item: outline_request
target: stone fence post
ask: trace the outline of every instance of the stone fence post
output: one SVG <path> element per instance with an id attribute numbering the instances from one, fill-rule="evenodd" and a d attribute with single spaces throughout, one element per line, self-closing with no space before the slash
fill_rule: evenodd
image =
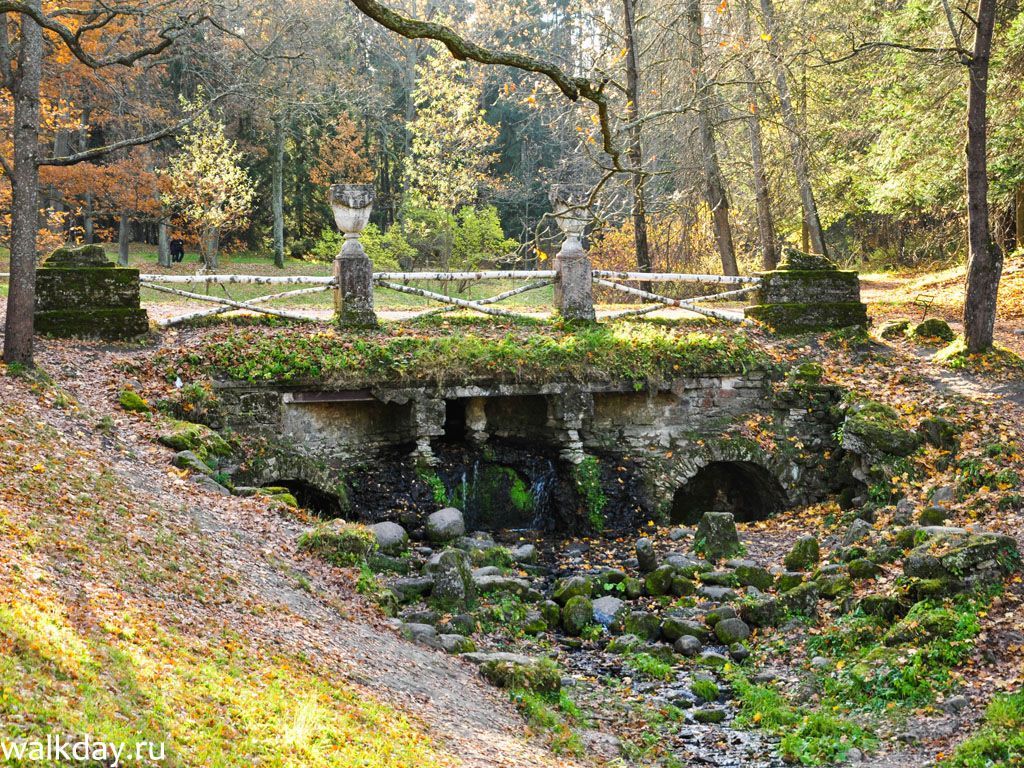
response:
<path id="1" fill-rule="evenodd" d="M 554 260 L 555 277 L 554 288 L 556 307 L 563 318 L 571 320 L 595 321 L 596 317 L 593 302 L 591 262 L 580 241 L 586 221 L 576 213 L 576 206 L 559 198 L 554 205 L 554 214 L 559 227 L 564 236 L 564 241 Z"/>
<path id="2" fill-rule="evenodd" d="M 377 323 L 373 305 L 373 266 L 359 240 L 361 234 L 369 220 L 373 202 L 373 189 L 371 185 L 359 184 L 335 184 L 330 187 L 329 199 L 338 229 L 344 234 L 345 240 L 343 246 L 334 263 L 336 317 L 338 324 L 344 327 L 375 327 Z"/>
<path id="3" fill-rule="evenodd" d="M 822 256 L 806 254 L 791 248 L 786 248 L 782 262 L 776 270 L 760 273 L 761 282 L 753 306 L 746 307 L 744 316 L 765 326 L 771 331 L 783 334 L 824 331 L 852 326 L 866 326 L 868 322 L 866 306 L 861 302 L 859 280 L 856 271 L 838 269 L 835 264 Z"/>

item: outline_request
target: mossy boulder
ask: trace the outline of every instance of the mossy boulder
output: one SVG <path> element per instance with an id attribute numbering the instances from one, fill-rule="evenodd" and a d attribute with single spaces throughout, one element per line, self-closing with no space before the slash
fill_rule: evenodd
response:
<path id="1" fill-rule="evenodd" d="M 918 434 L 905 428 L 899 415 L 893 408 L 873 401 L 862 401 L 851 405 L 842 428 L 842 447 L 855 453 L 871 455 L 884 454 L 892 456 L 906 456 L 912 453 L 919 447 L 921 440 Z"/>
<path id="2" fill-rule="evenodd" d="M 741 549 L 733 514 L 726 512 L 714 512 L 710 511 L 704 513 L 698 525 L 695 537 L 694 550 L 709 560 L 716 560 L 737 554 Z"/>
<path id="3" fill-rule="evenodd" d="M 204 460 L 217 457 L 224 457 L 230 455 L 231 447 L 218 433 L 205 425 L 182 421 L 172 421 L 167 430 L 158 436 L 158 442 L 177 451 L 191 451 Z"/>
<path id="4" fill-rule="evenodd" d="M 779 602 L 776 598 L 768 595 L 760 595 L 755 597 L 749 597 L 740 603 L 740 614 L 744 621 L 755 627 L 766 627 L 773 626 L 778 622 L 781 612 Z"/>
<path id="5" fill-rule="evenodd" d="M 881 338 L 889 340 L 897 339 L 905 337 L 910 324 L 910 320 L 902 319 L 904 320 L 889 321 L 882 323 L 878 328 L 878 334 Z"/>
<path id="6" fill-rule="evenodd" d="M 820 595 L 818 587 L 814 582 L 805 582 L 790 590 L 780 597 L 780 602 L 787 611 L 794 614 L 812 617 L 816 615 Z"/>
<path id="7" fill-rule="evenodd" d="M 927 507 L 920 512 L 918 521 L 921 526 L 930 527 L 941 526 L 950 518 L 950 511 L 942 507 Z"/>
<path id="8" fill-rule="evenodd" d="M 672 586 L 673 580 L 678 574 L 676 569 L 673 565 L 665 563 L 659 566 L 646 575 L 645 586 L 648 593 L 653 596 L 659 596 L 672 594 Z"/>
<path id="9" fill-rule="evenodd" d="M 748 625 L 741 618 L 728 618 L 717 622 L 714 628 L 715 635 L 721 643 L 728 646 L 738 642 L 742 642 L 750 637 L 751 631 Z"/>
<path id="10" fill-rule="evenodd" d="M 549 659 L 531 657 L 519 654 L 503 653 L 470 653 L 463 656 L 478 665 L 481 675 L 493 685 L 506 689 L 523 689 L 541 693 L 557 692 L 561 687 L 561 672 L 556 664 Z"/>
<path id="11" fill-rule="evenodd" d="M 63 269 L 82 268 L 114 268 L 114 264 L 108 258 L 102 246 L 95 244 L 88 244 L 79 246 L 65 246 L 55 249 L 43 263 L 43 268 L 59 268 Z"/>
<path id="12" fill-rule="evenodd" d="M 738 561 L 730 561 L 727 565 L 733 568 L 735 577 L 738 583 L 743 586 L 752 586 L 762 591 L 768 590 L 772 586 L 773 580 L 773 576 L 769 573 L 767 569 L 749 560 L 742 560 Z"/>
<path id="13" fill-rule="evenodd" d="M 867 595 L 859 600 L 858 604 L 863 613 L 888 621 L 892 621 L 906 613 L 907 608 L 903 600 L 898 595 L 889 595 L 878 594 L 874 595 Z"/>
<path id="14" fill-rule="evenodd" d="M 593 590 L 593 586 L 592 582 L 589 578 L 581 576 L 570 576 L 558 580 L 554 586 L 552 596 L 555 602 L 563 606 L 572 598 L 578 596 L 590 596 Z"/>
<path id="15" fill-rule="evenodd" d="M 784 564 L 787 570 L 793 572 L 811 570 L 820 560 L 820 548 L 817 538 L 811 535 L 805 535 L 798 538 L 791 549 L 784 558 Z"/>
<path id="16" fill-rule="evenodd" d="M 944 528 L 932 529 L 922 528 L 928 537 L 926 541 L 913 549 L 904 562 L 904 572 L 907 577 L 923 579 L 934 579 L 964 588 L 971 588 L 1000 582 L 1006 575 L 1020 568 L 1021 558 L 1016 542 L 1012 537 L 992 532 L 974 533 L 962 529 Z"/>
<path id="17" fill-rule="evenodd" d="M 624 632 L 628 634 L 632 634 L 648 641 L 652 641 L 657 640 L 660 635 L 661 629 L 661 622 L 655 614 L 647 611 L 632 611 L 625 617 L 624 624 Z"/>
<path id="18" fill-rule="evenodd" d="M 881 568 L 877 564 L 866 558 L 859 558 L 849 562 L 848 566 L 850 578 L 857 580 L 870 579 L 875 577 L 881 572 Z"/>
<path id="19" fill-rule="evenodd" d="M 909 613 L 888 631 L 883 638 L 884 645 L 895 646 L 910 643 L 918 644 L 942 637 L 949 637 L 957 629 L 958 617 L 955 611 L 947 608 L 931 605 L 925 602 L 921 602 L 913 606 Z"/>
<path id="20" fill-rule="evenodd" d="M 583 633 L 584 629 L 594 623 L 594 615 L 593 604 L 589 597 L 577 595 L 567 601 L 561 611 L 562 627 L 569 636 L 578 636 Z"/>
<path id="21" fill-rule="evenodd" d="M 919 342 L 936 344 L 953 342 L 955 334 L 947 322 L 939 318 L 929 318 L 909 328 L 907 333 L 910 338 Z"/>
<path id="22" fill-rule="evenodd" d="M 941 417 L 930 417 L 921 421 L 917 428 L 917 432 L 921 435 L 924 441 L 933 446 L 942 450 L 956 452 L 959 448 L 959 435 L 961 430 L 956 425 Z"/>
<path id="23" fill-rule="evenodd" d="M 341 520 L 333 520 L 303 532 L 298 539 L 298 546 L 300 550 L 312 553 L 337 566 L 351 566 L 363 561 L 376 550 L 377 542 L 373 532 L 366 526 Z"/>
<path id="24" fill-rule="evenodd" d="M 119 393 L 118 402 L 121 407 L 128 412 L 147 413 L 151 410 L 147 402 L 139 395 L 134 391 L 130 389 L 124 389 Z M 184 447 L 178 450 L 185 450 Z"/>

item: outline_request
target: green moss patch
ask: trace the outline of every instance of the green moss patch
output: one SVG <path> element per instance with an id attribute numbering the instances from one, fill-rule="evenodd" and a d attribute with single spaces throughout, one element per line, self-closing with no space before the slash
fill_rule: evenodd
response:
<path id="1" fill-rule="evenodd" d="M 942 768 L 988 768 L 992 766 L 1011 766 L 1024 765 L 1024 691 L 1011 694 L 998 695 L 991 701 L 986 710 L 984 724 L 978 732 L 957 747 L 952 757 L 939 763 Z"/>
<path id="2" fill-rule="evenodd" d="M 526 382 L 575 381 L 627 381 L 641 384 L 651 380 L 671 380 L 680 376 L 738 373 L 770 366 L 767 356 L 741 334 L 716 335 L 638 324 L 581 327 L 529 326 L 494 323 L 437 329 L 427 334 L 398 327 L 377 332 L 344 333 L 331 331 L 311 333 L 307 329 L 281 328 L 269 331 L 265 328 L 230 329 L 226 334 L 196 350 L 184 350 L 167 364 L 169 369 L 246 381 L 329 382 L 337 386 L 396 386 L 478 381 Z"/>
<path id="3" fill-rule="evenodd" d="M 223 457 L 231 454 L 231 447 L 219 434 L 205 425 L 182 421 L 172 421 L 169 429 L 157 437 L 158 441 L 164 445 L 178 451 L 190 450 L 204 460 L 213 457 Z"/>
<path id="4" fill-rule="evenodd" d="M 300 535 L 297 542 L 299 549 L 316 554 L 332 564 L 343 567 L 355 565 L 363 562 L 376 550 L 377 544 L 376 538 L 368 526 L 336 520 L 315 527 Z"/>

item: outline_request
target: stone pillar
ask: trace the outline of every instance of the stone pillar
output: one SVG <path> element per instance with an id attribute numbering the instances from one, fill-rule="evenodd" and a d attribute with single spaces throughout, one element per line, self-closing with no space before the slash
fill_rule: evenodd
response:
<path id="1" fill-rule="evenodd" d="M 140 291 L 139 270 L 132 268 L 115 268 L 100 245 L 86 245 L 77 248 L 63 247 L 53 252 L 37 271 L 34 320 L 36 333 L 58 337 L 79 337 L 115 340 L 132 338 L 147 333 L 149 329 L 147 311 L 140 306 Z"/>
<path id="2" fill-rule="evenodd" d="M 446 411 L 444 399 L 421 395 L 412 400 L 412 422 L 415 433 L 416 446 L 412 453 L 412 457 L 417 464 L 429 466 L 435 465 L 437 461 L 432 449 L 431 442 L 432 438 L 443 435 Z"/>
<path id="3" fill-rule="evenodd" d="M 373 201 L 373 190 L 371 185 L 350 184 L 335 184 L 330 189 L 330 202 L 338 228 L 345 235 L 345 242 L 334 263 L 335 291 L 335 307 L 337 322 L 344 327 L 376 327 L 377 321 L 373 306 L 373 266 L 359 240 L 361 234 L 369 219 Z"/>
<path id="4" fill-rule="evenodd" d="M 486 399 L 482 397 L 473 397 L 468 400 L 466 404 L 465 416 L 466 434 L 467 441 L 478 446 L 485 444 L 490 435 L 486 431 L 487 426 L 486 409 Z"/>
<path id="5" fill-rule="evenodd" d="M 580 464 L 585 457 L 584 446 L 580 435 L 580 431 L 593 409 L 593 394 L 571 386 L 560 393 L 547 396 L 548 410 L 547 426 L 560 446 L 560 458 L 573 464 Z"/>
<path id="6" fill-rule="evenodd" d="M 559 312 L 564 319 L 594 322 L 596 318 L 593 302 L 591 262 L 582 245 L 580 238 L 586 223 L 584 219 L 575 214 L 573 206 L 566 201 L 555 200 L 555 218 L 565 237 L 561 248 L 554 261 L 556 275 L 554 285 L 555 301 Z"/>
<path id="7" fill-rule="evenodd" d="M 866 307 L 860 300 L 859 280 L 856 271 L 841 270 L 825 257 L 803 253 L 791 248 L 786 248 L 782 262 L 776 270 L 759 274 L 761 283 L 757 292 L 756 304 L 746 307 L 744 316 L 780 334 L 822 331 L 852 326 L 866 326 L 868 322 Z"/>

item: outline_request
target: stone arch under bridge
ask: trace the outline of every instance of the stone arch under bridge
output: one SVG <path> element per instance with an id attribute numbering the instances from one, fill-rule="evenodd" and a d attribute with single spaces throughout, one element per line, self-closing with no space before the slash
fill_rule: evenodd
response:
<path id="1" fill-rule="evenodd" d="M 704 511 L 728 511 L 733 513 L 738 521 L 746 522 L 769 517 L 805 498 L 807 489 L 799 487 L 803 473 L 800 466 L 791 459 L 778 453 L 769 453 L 747 440 L 722 438 L 661 462 L 647 473 L 653 510 L 670 522 L 688 525 L 696 524 Z"/>

